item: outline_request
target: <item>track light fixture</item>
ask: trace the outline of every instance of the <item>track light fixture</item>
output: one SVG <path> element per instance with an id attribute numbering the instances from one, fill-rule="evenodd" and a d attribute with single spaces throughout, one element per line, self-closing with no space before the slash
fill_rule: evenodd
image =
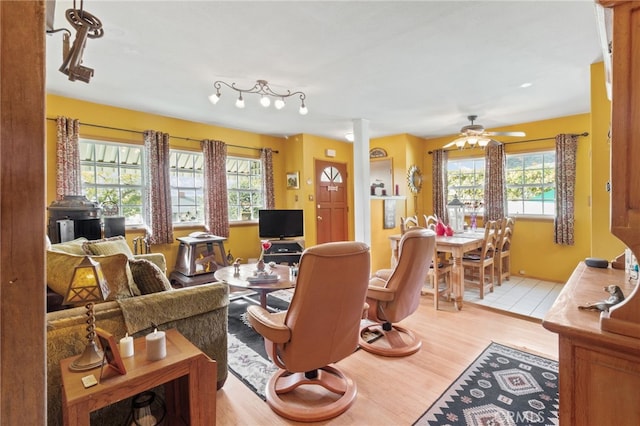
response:
<path id="1" fill-rule="evenodd" d="M 241 108 L 245 106 L 243 94 L 250 93 L 258 94 L 261 96 L 260 100 L 260 104 L 266 108 L 271 105 L 271 97 L 275 98 L 274 105 L 276 109 L 280 110 L 285 107 L 285 99 L 293 96 L 298 95 L 301 102 L 298 112 L 302 115 L 306 115 L 308 110 L 305 104 L 306 94 L 301 91 L 292 92 L 288 89 L 286 93 L 276 93 L 270 88 L 266 80 L 257 80 L 253 87 L 246 89 L 237 88 L 235 83 L 230 84 L 219 80 L 214 83 L 215 93 L 209 96 L 210 102 L 215 105 L 219 100 L 221 96 L 220 88 L 224 85 L 240 93 L 236 103 L 236 107 Z"/>

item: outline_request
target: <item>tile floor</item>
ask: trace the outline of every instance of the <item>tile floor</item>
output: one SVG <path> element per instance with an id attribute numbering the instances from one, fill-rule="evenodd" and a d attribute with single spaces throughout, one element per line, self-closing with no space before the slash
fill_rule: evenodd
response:
<path id="1" fill-rule="evenodd" d="M 518 314 L 540 319 L 543 319 L 547 312 L 555 301 L 563 286 L 563 284 L 516 276 L 512 276 L 509 281 L 504 281 L 501 286 L 494 286 L 494 293 L 485 293 L 485 298 L 481 301 L 477 288 L 465 289 L 464 301 L 473 303 L 511 312 Z"/>

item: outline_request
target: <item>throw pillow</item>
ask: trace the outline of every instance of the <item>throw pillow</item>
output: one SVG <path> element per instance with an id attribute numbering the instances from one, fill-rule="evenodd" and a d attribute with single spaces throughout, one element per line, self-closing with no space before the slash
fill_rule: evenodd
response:
<path id="1" fill-rule="evenodd" d="M 91 256 L 91 258 L 99 263 L 110 289 L 110 293 L 105 300 L 114 300 L 132 296 L 131 285 L 133 281 L 130 270 L 128 270 L 127 257 L 121 253 L 108 256 Z M 66 295 L 70 281 L 72 278 L 75 267 L 84 259 L 85 255 L 75 255 L 51 250 L 46 252 L 47 260 L 47 284 L 51 290 L 63 296 Z"/>
<path id="2" fill-rule="evenodd" d="M 119 253 L 124 254 L 129 258 L 133 258 L 133 253 L 129 247 L 126 240 L 122 235 L 114 237 L 97 240 L 86 241 L 83 245 L 86 254 L 99 255 L 110 255 Z"/>
<path id="3" fill-rule="evenodd" d="M 142 294 L 148 294 L 163 291 L 167 291 L 173 289 L 168 279 L 158 266 L 151 262 L 145 259 L 129 259 L 129 264 L 132 272 L 133 278 L 139 289 Z"/>
<path id="4" fill-rule="evenodd" d="M 87 238 L 81 237 L 70 241 L 59 243 L 53 244 L 50 246 L 50 250 L 72 254 L 81 255 L 85 255 L 86 253 L 83 248 L 83 243 L 89 240 L 85 239 Z"/>

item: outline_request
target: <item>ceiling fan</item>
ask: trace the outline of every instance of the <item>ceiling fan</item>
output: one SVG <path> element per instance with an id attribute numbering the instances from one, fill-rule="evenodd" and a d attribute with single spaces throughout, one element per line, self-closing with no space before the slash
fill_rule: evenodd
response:
<path id="1" fill-rule="evenodd" d="M 491 138 L 491 136 L 504 136 L 521 137 L 525 136 L 525 132 L 486 132 L 484 126 L 473 123 L 477 119 L 477 115 L 469 115 L 468 118 L 471 124 L 462 127 L 460 131 L 460 136 L 454 140 L 445 145 L 443 148 L 448 148 L 454 146 L 462 149 L 467 145 L 472 148 L 478 146 L 483 148 L 492 144 L 499 144 L 501 143 Z"/>

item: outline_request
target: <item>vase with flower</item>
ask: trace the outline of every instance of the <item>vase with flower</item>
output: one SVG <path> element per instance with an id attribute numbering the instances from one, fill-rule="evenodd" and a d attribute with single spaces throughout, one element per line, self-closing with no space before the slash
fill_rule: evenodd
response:
<path id="1" fill-rule="evenodd" d="M 261 272 L 265 270 L 264 253 L 270 249 L 272 245 L 271 241 L 267 240 L 261 240 L 261 252 L 257 265 L 257 270 Z"/>
<path id="2" fill-rule="evenodd" d="M 470 227 L 472 231 L 476 231 L 477 229 L 477 213 L 480 208 L 482 208 L 483 204 L 481 201 L 475 200 L 477 201 L 469 202 L 465 202 L 465 204 L 470 211 Z"/>

